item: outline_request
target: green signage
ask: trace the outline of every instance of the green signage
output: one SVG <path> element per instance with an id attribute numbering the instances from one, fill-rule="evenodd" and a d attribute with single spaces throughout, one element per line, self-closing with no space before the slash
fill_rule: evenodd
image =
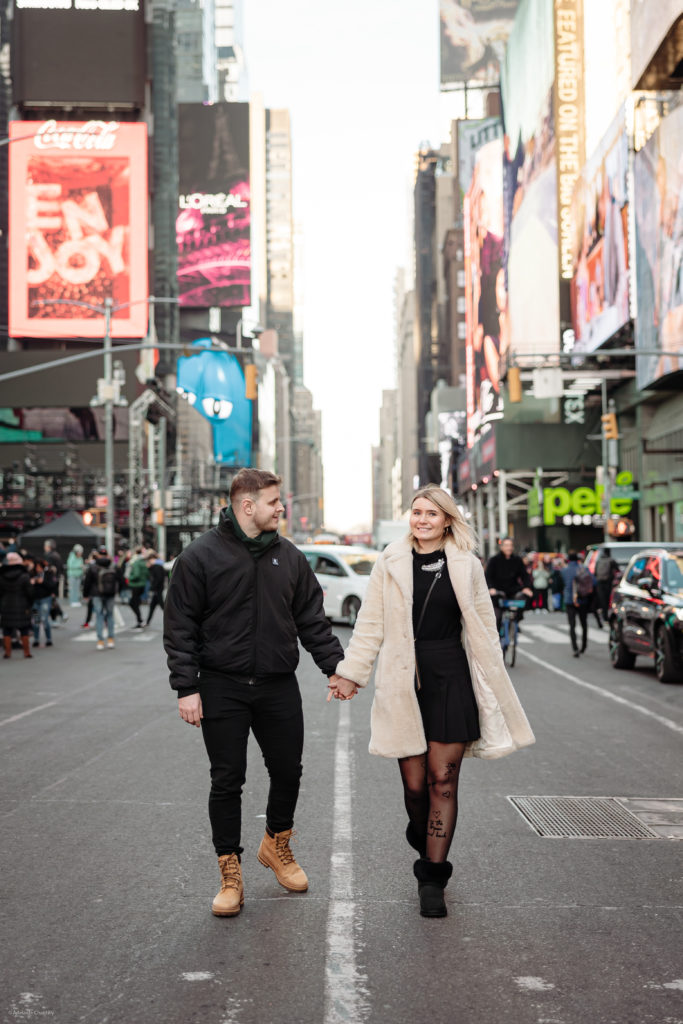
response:
<path id="1" fill-rule="evenodd" d="M 566 516 L 598 516 L 603 513 L 602 500 L 605 488 L 602 484 L 597 484 L 593 487 L 581 486 L 571 490 L 564 487 L 542 488 L 542 499 L 538 496 L 535 487 L 530 490 L 528 498 L 528 515 L 531 523 L 532 518 L 540 521 L 542 500 L 542 523 L 550 527 Z M 616 486 L 610 504 L 610 514 L 625 516 L 632 510 L 633 503 L 639 496 L 639 492 L 632 489 L 634 475 L 629 471 L 623 471 L 617 474 L 615 482 Z"/>

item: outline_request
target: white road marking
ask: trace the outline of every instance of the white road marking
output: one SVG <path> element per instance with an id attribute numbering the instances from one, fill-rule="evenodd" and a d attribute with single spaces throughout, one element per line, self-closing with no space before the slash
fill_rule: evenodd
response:
<path id="1" fill-rule="evenodd" d="M 183 972 L 181 975 L 182 980 L 190 982 L 207 981 L 212 980 L 214 976 L 213 972 L 203 971 L 197 971 L 193 972 Z"/>
<path id="2" fill-rule="evenodd" d="M 531 654 L 526 649 L 521 649 L 518 653 L 546 669 L 566 679 L 579 686 L 589 690 L 605 698 L 627 707 L 656 721 L 660 724 L 679 734 L 683 734 L 683 726 L 669 718 L 658 714 L 643 706 L 601 687 L 583 680 Z"/>
<path id="3" fill-rule="evenodd" d="M 515 983 L 522 989 L 529 991 L 546 991 L 554 989 L 555 985 L 539 977 L 531 976 L 521 976 L 514 979 Z"/>
<path id="4" fill-rule="evenodd" d="M 539 623 L 534 622 L 528 623 L 525 618 L 521 637 L 530 636 L 534 640 L 554 644 L 567 644 L 569 641 L 569 637 L 563 635 L 558 631 Z"/>
<path id="5" fill-rule="evenodd" d="M 360 1024 L 367 1019 L 368 1007 L 366 999 L 365 978 L 356 966 L 356 907 L 353 896 L 352 824 L 351 811 L 350 715 L 348 702 L 341 702 L 335 749 L 334 809 L 331 865 L 330 902 L 327 926 L 327 950 L 325 972 L 325 1007 L 324 1024 Z"/>

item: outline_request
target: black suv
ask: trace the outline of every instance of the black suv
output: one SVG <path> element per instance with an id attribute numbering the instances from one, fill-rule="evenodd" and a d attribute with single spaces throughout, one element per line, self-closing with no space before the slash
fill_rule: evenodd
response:
<path id="1" fill-rule="evenodd" d="M 612 665 L 619 669 L 633 668 L 637 655 L 654 656 L 656 676 L 662 682 L 683 683 L 683 544 L 679 550 L 665 550 L 654 546 L 635 555 L 631 559 L 620 583 L 614 592 L 610 612 L 610 627 L 609 646 Z"/>

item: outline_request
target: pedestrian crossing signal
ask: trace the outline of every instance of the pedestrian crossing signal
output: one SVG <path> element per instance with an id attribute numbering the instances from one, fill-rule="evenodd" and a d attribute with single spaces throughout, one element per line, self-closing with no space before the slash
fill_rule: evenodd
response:
<path id="1" fill-rule="evenodd" d="M 616 413 L 612 412 L 601 415 L 601 419 L 603 427 L 603 435 L 606 440 L 618 440 L 619 437 Z"/>

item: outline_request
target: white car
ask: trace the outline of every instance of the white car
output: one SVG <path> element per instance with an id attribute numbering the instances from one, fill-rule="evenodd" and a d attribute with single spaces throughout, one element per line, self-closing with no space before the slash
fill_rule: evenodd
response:
<path id="1" fill-rule="evenodd" d="M 338 619 L 344 620 L 351 626 L 355 625 L 356 618 L 366 591 L 369 577 L 379 552 L 369 548 L 339 545 L 313 544 L 299 546 L 305 555 L 323 590 L 325 615 L 331 620 Z"/>

